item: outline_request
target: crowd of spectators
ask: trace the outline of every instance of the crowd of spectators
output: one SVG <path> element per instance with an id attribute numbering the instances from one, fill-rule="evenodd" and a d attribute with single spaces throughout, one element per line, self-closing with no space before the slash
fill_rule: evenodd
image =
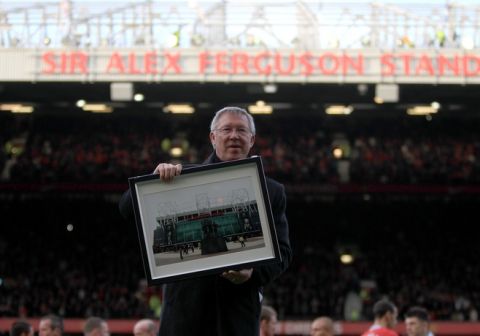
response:
<path id="1" fill-rule="evenodd" d="M 401 313 L 414 303 L 427 307 L 436 320 L 477 320 L 480 307 L 479 267 L 476 257 L 480 252 L 468 218 L 475 218 L 477 204 L 424 200 L 419 203 L 406 198 L 401 205 L 373 202 L 310 202 L 288 201 L 288 213 L 295 256 L 290 269 L 265 290 L 266 301 L 277 309 L 280 318 L 311 318 L 320 314 L 348 320 L 370 320 L 371 303 L 385 294 L 399 306 Z M 10 189 L 0 193 L 2 220 L 0 231 L 0 316 L 40 316 L 51 312 L 67 317 L 103 316 L 107 318 L 157 317 L 161 309 L 161 290 L 146 285 L 135 228 L 121 219 L 116 206 L 119 196 L 96 193 L 90 195 L 21 194 Z M 407 120 L 333 120 L 322 118 L 271 119 L 257 118 L 258 136 L 253 153 L 263 156 L 266 173 L 286 184 L 336 184 L 341 183 L 376 184 L 475 184 L 479 182 L 480 142 L 476 135 L 480 126 L 477 122 L 445 121 L 439 123 Z M 208 142 L 209 118 L 174 119 L 169 116 L 143 118 L 121 117 L 7 117 L 0 115 L 0 163 L 1 183 L 45 184 L 60 182 L 91 183 L 125 183 L 128 177 L 151 172 L 155 163 L 163 161 L 200 162 L 211 152 Z M 355 261 L 349 265 L 342 264 L 337 256 L 347 249 L 355 255 Z M 174 159 L 169 152 L 172 146 L 180 146 L 185 153 Z M 334 149 L 342 149 L 340 157 L 334 157 Z"/>
<path id="2" fill-rule="evenodd" d="M 329 184 L 349 183 L 364 184 L 478 184 L 480 180 L 480 140 L 476 137 L 480 124 L 469 122 L 452 125 L 447 121 L 431 124 L 404 120 L 399 124 L 394 121 L 384 122 L 329 123 L 322 119 L 311 118 L 269 119 L 257 118 L 258 128 L 256 143 L 252 153 L 263 156 L 266 173 L 285 183 L 302 184 L 306 183 Z M 27 183 L 74 182 L 112 183 L 125 182 L 128 177 L 150 172 L 155 163 L 167 161 L 202 162 L 212 150 L 208 142 L 208 119 L 199 117 L 198 121 L 183 122 L 167 118 L 130 120 L 126 118 L 99 119 L 82 117 L 78 118 L 38 118 L 30 122 L 18 123 L 13 127 L 5 127 L 16 130 L 3 135 L 0 140 L 4 149 L 0 155 L 0 175 L 2 182 Z M 173 147 L 182 148 L 182 153 L 175 157 L 170 152 Z"/>
<path id="3" fill-rule="evenodd" d="M 477 280 L 480 276 L 480 270 L 475 260 L 480 250 L 468 215 L 476 212 L 476 203 L 444 202 L 408 202 L 382 204 L 346 202 L 334 205 L 313 203 L 291 204 L 289 216 L 294 227 L 294 241 L 295 258 L 288 272 L 267 289 L 266 296 L 270 304 L 278 308 L 280 316 L 290 316 L 297 317 L 327 315 L 343 320 L 372 320 L 372 304 L 385 295 L 398 305 L 401 317 L 412 304 L 427 306 L 433 320 L 477 321 L 480 307 L 480 286 Z M 344 253 L 351 253 L 355 260 L 350 264 L 341 263 L 340 255 Z"/>
<path id="4" fill-rule="evenodd" d="M 371 320 L 371 304 L 385 294 L 398 305 L 401 315 L 410 305 L 419 304 L 427 307 L 435 320 L 476 320 L 480 306 L 480 268 L 476 259 L 480 252 L 476 237 L 468 220 L 460 218 L 459 213 L 464 213 L 466 219 L 475 213 L 476 205 L 437 202 L 432 203 L 410 204 L 353 204 L 349 202 L 332 204 L 290 202 L 288 214 L 291 227 L 291 238 L 295 254 L 292 265 L 286 273 L 265 289 L 265 301 L 276 308 L 281 319 L 310 319 L 319 315 L 328 315 L 340 320 Z M 156 317 L 161 309 L 161 287 L 147 287 L 135 228 L 120 218 L 115 203 L 99 199 L 90 200 L 66 199 L 51 197 L 47 199 L 1 203 L 3 218 L 8 218 L 1 227 L 0 244 L 0 273 L 2 277 L 0 285 L 0 316 L 40 316 L 51 312 L 67 317 L 103 316 L 109 318 L 125 318 Z M 339 254 L 347 249 L 356 257 L 352 264 L 347 265 L 340 263 Z M 359 301 L 355 312 L 347 308 L 347 302 L 353 298 Z M 447 236 L 442 228 L 449 231 Z"/>
<path id="5" fill-rule="evenodd" d="M 51 312 L 68 317 L 102 316 L 108 318 L 152 317 L 158 315 L 161 301 L 161 288 L 148 287 L 145 280 L 134 227 L 128 227 L 118 213 L 116 206 L 101 200 L 87 201 L 67 201 L 45 199 L 25 202 L 3 202 L 2 213 L 4 218 L 0 243 L 0 253 L 2 257 L 0 263 L 0 316 L 23 317 L 42 316 Z"/>

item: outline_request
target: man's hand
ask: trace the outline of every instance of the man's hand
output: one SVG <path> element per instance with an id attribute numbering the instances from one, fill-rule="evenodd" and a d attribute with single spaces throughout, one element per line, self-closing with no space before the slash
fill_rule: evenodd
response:
<path id="1" fill-rule="evenodd" d="M 159 174 L 159 178 L 162 180 L 167 182 L 170 181 L 176 176 L 180 175 L 180 174 L 182 170 L 182 165 L 180 164 L 175 164 L 177 165 L 166 163 L 160 163 L 155 169 L 153 173 L 154 174 Z"/>
<path id="2" fill-rule="evenodd" d="M 253 270 L 254 269 L 242 269 L 244 270 L 236 271 L 230 270 L 230 271 L 222 273 L 222 277 L 223 277 L 228 280 L 235 284 L 241 284 L 247 281 L 251 278 Z"/>

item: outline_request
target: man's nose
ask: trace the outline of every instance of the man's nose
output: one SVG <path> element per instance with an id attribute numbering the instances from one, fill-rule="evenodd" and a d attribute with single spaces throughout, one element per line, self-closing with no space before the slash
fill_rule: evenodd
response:
<path id="1" fill-rule="evenodd" d="M 229 135 L 231 136 L 229 137 L 236 138 L 240 137 L 240 133 L 239 132 L 236 128 L 233 128 L 230 133 Z"/>

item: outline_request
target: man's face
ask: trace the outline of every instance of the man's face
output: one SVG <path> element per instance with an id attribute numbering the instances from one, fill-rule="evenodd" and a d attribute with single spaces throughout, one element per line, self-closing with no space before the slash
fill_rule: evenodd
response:
<path id="1" fill-rule="evenodd" d="M 394 329 L 398 321 L 397 320 L 398 315 L 398 311 L 396 308 L 393 313 L 391 312 L 387 312 L 386 317 L 387 315 L 387 327 L 390 329 Z"/>
<path id="2" fill-rule="evenodd" d="M 152 336 L 152 334 L 148 328 L 148 325 L 147 325 L 143 323 L 136 323 L 133 330 L 134 336 Z"/>
<path id="3" fill-rule="evenodd" d="M 54 329 L 52 328 L 51 321 L 47 319 L 43 320 L 41 320 L 39 324 L 39 336 L 54 336 Z"/>
<path id="4" fill-rule="evenodd" d="M 427 322 L 421 320 L 417 317 L 408 317 L 405 319 L 405 323 L 406 331 L 408 336 L 426 336 L 428 332 L 428 326 Z"/>
<path id="5" fill-rule="evenodd" d="M 331 326 L 325 321 L 323 320 L 317 320 L 312 323 L 311 327 L 311 331 L 310 335 L 313 336 L 333 336 L 332 330 Z"/>
<path id="6" fill-rule="evenodd" d="M 261 321 L 261 325 L 262 335 L 269 336 L 274 336 L 275 334 L 275 329 L 277 322 L 277 316 L 275 315 L 274 314 L 270 320 L 263 320 Z"/>
<path id="7" fill-rule="evenodd" d="M 219 118 L 215 129 L 210 134 L 210 140 L 215 149 L 217 155 L 220 160 L 225 161 L 243 159 L 247 157 L 250 150 L 254 143 L 255 138 L 249 127 L 247 117 L 242 115 L 238 115 L 226 112 Z"/>
<path id="8" fill-rule="evenodd" d="M 108 336 L 110 335 L 109 328 L 106 322 L 103 322 L 101 325 L 100 332 L 100 336 Z"/>

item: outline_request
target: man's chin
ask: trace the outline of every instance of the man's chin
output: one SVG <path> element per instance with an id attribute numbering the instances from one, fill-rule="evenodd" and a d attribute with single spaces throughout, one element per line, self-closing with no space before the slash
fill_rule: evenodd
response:
<path id="1" fill-rule="evenodd" d="M 246 156 L 242 155 L 227 155 L 227 160 L 231 161 L 232 160 L 237 160 L 246 158 Z"/>
<path id="2" fill-rule="evenodd" d="M 238 150 L 228 150 L 225 154 L 224 156 L 225 160 L 236 160 L 243 159 L 247 157 L 248 156 Z"/>

